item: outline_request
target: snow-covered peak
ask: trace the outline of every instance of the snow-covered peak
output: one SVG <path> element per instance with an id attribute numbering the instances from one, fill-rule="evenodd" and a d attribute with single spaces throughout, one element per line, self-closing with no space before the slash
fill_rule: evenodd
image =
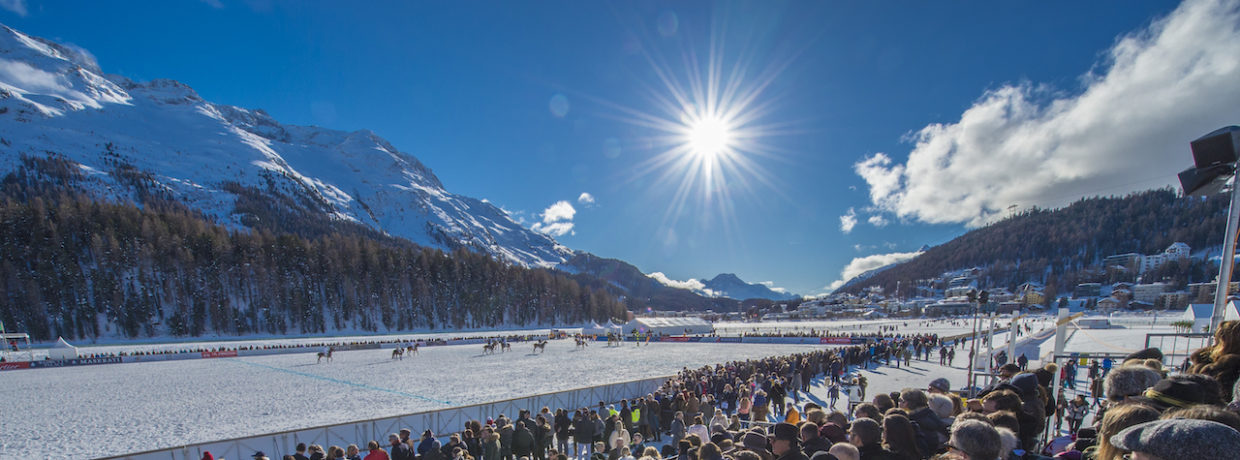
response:
<path id="1" fill-rule="evenodd" d="M 571 252 L 547 236 L 522 227 L 503 211 L 488 203 L 448 192 L 436 176 L 414 156 L 401 151 L 369 129 L 349 132 L 311 126 L 284 125 L 262 110 L 210 103 L 184 83 L 163 78 L 140 83 L 121 76 L 104 74 L 85 51 L 34 38 L 0 24 L 0 177 L 17 167 L 20 155 L 41 156 L 55 154 L 84 165 L 97 196 L 122 199 L 134 197 L 132 186 L 107 173 L 121 166 L 149 173 L 162 192 L 225 223 L 243 227 L 254 223 L 256 217 L 238 209 L 238 190 L 270 195 L 269 201 L 370 227 L 378 232 L 445 249 L 470 248 L 522 265 L 548 267 L 562 263 Z"/>
<path id="2" fill-rule="evenodd" d="M 9 109 L 21 118 L 59 116 L 69 112 L 91 108 L 98 109 L 107 104 L 127 104 L 131 98 L 122 88 L 104 77 L 92 58 L 88 54 L 38 38 L 31 37 L 6 26 L 0 25 L 0 110 Z"/>

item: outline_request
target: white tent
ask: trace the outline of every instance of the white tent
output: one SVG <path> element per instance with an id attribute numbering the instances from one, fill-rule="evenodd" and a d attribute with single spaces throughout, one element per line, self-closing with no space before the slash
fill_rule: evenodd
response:
<path id="1" fill-rule="evenodd" d="M 1210 327 L 1213 309 L 1213 304 L 1190 304 L 1186 309 L 1180 320 L 1190 322 L 1193 324 L 1190 332 L 1202 332 Z"/>
<path id="2" fill-rule="evenodd" d="M 605 326 L 599 325 L 596 323 L 589 327 L 584 327 L 582 330 L 582 334 L 587 335 L 597 335 L 602 336 L 611 333 L 622 333 L 622 327 L 610 322 Z"/>
<path id="3" fill-rule="evenodd" d="M 708 322 L 698 317 L 668 318 L 644 317 L 635 319 L 623 326 L 623 334 L 631 334 L 635 330 L 642 334 L 651 333 L 669 335 L 681 335 L 708 334 L 713 332 L 713 326 Z"/>
<path id="4" fill-rule="evenodd" d="M 62 338 L 58 338 L 58 342 L 49 349 L 48 354 L 49 358 L 55 360 L 74 359 L 78 357 L 78 353 L 77 348 L 69 344 Z"/>

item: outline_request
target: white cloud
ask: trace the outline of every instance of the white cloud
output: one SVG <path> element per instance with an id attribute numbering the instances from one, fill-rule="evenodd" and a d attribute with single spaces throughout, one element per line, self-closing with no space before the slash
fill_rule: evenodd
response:
<path id="1" fill-rule="evenodd" d="M 568 201 L 561 200 L 548 207 L 542 214 L 542 221 L 534 224 L 531 228 L 531 230 L 552 236 L 557 237 L 567 234 L 576 234 L 573 230 L 574 224 L 572 221 L 575 215 L 576 211 Z"/>
<path id="2" fill-rule="evenodd" d="M 844 285 L 847 281 L 870 270 L 897 263 L 909 260 L 922 253 L 920 252 L 895 252 L 897 253 L 878 254 L 862 257 L 854 258 L 841 272 L 840 278 L 824 288 L 828 291 L 833 291 Z"/>
<path id="3" fill-rule="evenodd" d="M 758 283 L 765 286 L 772 291 L 777 293 L 784 294 L 788 293 L 788 290 L 785 288 L 775 286 L 773 281 L 762 281 Z"/>
<path id="4" fill-rule="evenodd" d="M 856 213 L 854 209 L 850 207 L 845 215 L 840 216 L 840 231 L 846 234 L 850 233 L 857 223 Z"/>
<path id="5" fill-rule="evenodd" d="M 556 222 L 547 224 L 540 222 L 535 224 L 530 228 L 534 231 L 555 237 L 559 237 L 568 234 L 576 234 L 573 230 L 575 224 L 571 222 Z"/>
<path id="6" fill-rule="evenodd" d="M 882 227 L 887 225 L 888 221 L 882 214 L 877 214 L 870 216 L 867 220 L 869 223 L 877 227 Z"/>
<path id="7" fill-rule="evenodd" d="M 647 275 L 649 277 L 668 287 L 697 291 L 707 291 L 704 284 L 700 281 L 696 279 L 691 279 L 684 281 L 673 280 L 661 272 L 654 272 Z"/>
<path id="8" fill-rule="evenodd" d="M 23 62 L 0 59 L 0 79 L 16 86 L 23 91 L 42 94 L 49 93 L 58 94 L 73 91 L 68 83 L 63 81 L 59 75 L 39 69 Z"/>
<path id="9" fill-rule="evenodd" d="M 0 8 L 10 11 L 20 16 L 25 17 L 28 13 L 28 11 L 25 0 L 0 0 Z"/>
<path id="10" fill-rule="evenodd" d="M 582 205 L 589 207 L 595 204 L 595 199 L 590 193 L 584 192 L 577 198 L 577 202 Z"/>
<path id="11" fill-rule="evenodd" d="M 855 163 L 854 171 L 868 183 L 871 202 L 879 210 L 929 223 L 964 223 L 977 227 L 1002 216 L 1009 205 L 1059 207 L 1085 195 L 1114 194 L 1177 184 L 1175 173 L 1192 163 L 1187 141 L 1240 119 L 1240 20 L 1240 0 L 1187 0 L 1166 17 L 1152 22 L 1147 28 L 1119 38 L 1097 65 L 1082 77 L 1082 89 L 1066 96 L 1032 83 L 1009 84 L 986 92 L 952 124 L 930 124 L 910 136 L 915 146 L 903 164 L 880 152 Z M 851 228 L 845 217 L 841 217 L 841 231 Z"/>
<path id="12" fill-rule="evenodd" d="M 544 223 L 550 223 L 560 221 L 570 221 L 574 218 L 576 211 L 572 205 L 568 201 L 561 200 L 548 207 L 542 214 Z"/>

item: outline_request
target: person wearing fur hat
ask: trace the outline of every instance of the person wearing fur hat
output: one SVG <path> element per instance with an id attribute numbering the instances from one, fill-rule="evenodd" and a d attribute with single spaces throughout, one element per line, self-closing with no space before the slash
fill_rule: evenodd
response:
<path id="1" fill-rule="evenodd" d="M 1212 421 L 1191 419 L 1170 419 L 1153 421 L 1132 426 L 1121 431 L 1111 437 L 1111 443 L 1120 449 L 1131 452 L 1131 460 L 1191 460 L 1235 458 L 1240 450 L 1240 433 L 1224 424 Z"/>
<path id="2" fill-rule="evenodd" d="M 1139 396 L 1148 388 L 1152 387 L 1162 378 L 1159 373 L 1144 366 L 1122 366 L 1108 374 L 1104 385 L 1107 398 L 1112 404 L 1125 402 L 1128 398 Z"/>
<path id="3" fill-rule="evenodd" d="M 1190 355 L 1191 364 L 1189 368 L 1189 373 L 1199 373 L 1213 377 L 1218 380 L 1224 391 L 1224 400 L 1230 400 L 1233 396 L 1230 391 L 1240 378 L 1240 321 L 1223 321 L 1215 332 L 1215 342 L 1213 346 L 1201 348 Z"/>

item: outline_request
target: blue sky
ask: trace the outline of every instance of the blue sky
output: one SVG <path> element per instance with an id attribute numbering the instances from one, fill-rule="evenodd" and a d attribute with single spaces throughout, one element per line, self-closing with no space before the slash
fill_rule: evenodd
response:
<path id="1" fill-rule="evenodd" d="M 168 77 L 189 84 L 209 101 L 263 109 L 282 122 L 374 131 L 431 167 L 451 192 L 487 199 L 570 247 L 629 261 L 645 272 L 662 272 L 670 279 L 708 278 L 725 271 L 804 294 L 817 294 L 852 273 L 944 241 L 1005 214 L 1008 206 L 1059 206 L 1086 195 L 1114 194 L 1173 184 L 1175 172 L 1190 164 L 1187 140 L 1240 119 L 1236 58 L 1236 2 L 1228 0 L 1064 2 L 439 2 L 229 2 L 35 2 L 0 0 L 0 21 L 27 33 L 87 48 L 105 71 L 140 80 Z M 709 190 L 699 180 L 682 187 L 691 171 L 682 141 L 667 132 L 682 128 L 682 111 L 663 102 L 702 79 L 713 48 L 721 82 L 733 81 L 754 100 L 742 106 L 732 148 L 740 166 L 716 176 Z"/>

